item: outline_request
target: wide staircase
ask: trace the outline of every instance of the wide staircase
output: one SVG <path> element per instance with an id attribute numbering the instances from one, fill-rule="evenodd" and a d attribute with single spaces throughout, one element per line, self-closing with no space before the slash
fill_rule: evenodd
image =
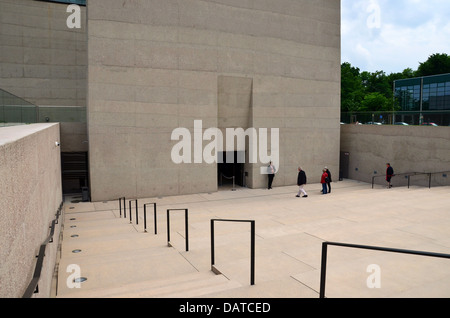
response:
<path id="1" fill-rule="evenodd" d="M 297 187 L 274 188 L 271 192 L 264 189 L 229 191 L 158 199 L 156 233 L 152 206 L 148 206 L 144 225 L 143 204 L 152 200 L 139 200 L 137 216 L 134 200 L 126 200 L 126 212 L 118 201 L 92 202 L 80 202 L 79 198 L 67 198 L 64 207 L 64 226 L 61 243 L 56 297 L 64 298 L 127 297 L 182 298 L 201 297 L 239 298 L 319 298 L 322 243 L 327 242 L 338 242 L 426 251 L 449 254 L 448 225 L 449 187 L 428 188 L 419 186 L 387 188 L 350 180 L 333 183 L 332 194 L 320 195 L 320 185 L 308 185 L 308 198 L 296 198 Z M 330 246 L 327 267 L 327 297 L 450 297 L 449 259 L 431 260 L 425 257 L 341 248 Z M 211 220 L 216 218 L 234 220 L 256 220 L 256 283 L 251 285 L 251 233 L 249 224 L 223 222 L 215 227 L 215 273 L 211 269 Z M 383 289 L 370 289 L 365 285 L 369 274 L 366 269 L 369 264 L 382 265 Z M 186 245 L 185 208 L 189 208 L 189 249 Z M 166 210 L 172 208 L 179 211 L 170 211 L 170 229 L 167 225 Z M 76 278 L 86 278 L 78 284 Z"/>
<path id="2" fill-rule="evenodd" d="M 172 297 L 199 297 L 225 290 L 242 286 L 239 282 L 230 280 L 223 275 L 213 273 L 207 266 L 197 265 L 204 260 L 202 255 L 195 255 L 190 259 L 185 256 L 189 253 L 184 250 L 184 239 L 176 229 L 176 221 L 172 220 L 175 229 L 172 234 L 170 246 L 167 241 L 166 231 L 156 235 L 153 228 L 144 231 L 142 215 L 138 218 L 141 224 L 136 224 L 135 219 L 130 222 L 129 218 L 119 214 L 119 209 L 94 211 L 70 210 L 66 206 L 64 227 L 59 268 L 57 290 L 57 297 Z M 91 206 L 91 204 L 78 203 L 76 207 Z M 78 289 L 75 278 L 82 278 Z M 111 206 L 113 202 L 108 202 L 102 207 Z"/>

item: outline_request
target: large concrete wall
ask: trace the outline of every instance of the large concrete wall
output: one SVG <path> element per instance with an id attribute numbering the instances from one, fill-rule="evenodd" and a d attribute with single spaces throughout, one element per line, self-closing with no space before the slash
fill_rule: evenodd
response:
<path id="1" fill-rule="evenodd" d="M 68 4 L 53 3 L 31 0 L 0 0 L 0 89 L 3 89 L 40 107 L 38 122 L 45 122 L 45 117 L 49 118 L 50 122 L 63 122 L 61 128 L 63 152 L 87 151 L 87 130 L 86 119 L 83 111 L 83 118 L 70 119 L 66 112 L 79 112 L 76 107 L 86 107 L 87 65 L 87 46 L 86 7 L 80 7 L 80 28 L 69 28 L 66 22 L 72 12 L 66 12 Z"/>
<path id="2" fill-rule="evenodd" d="M 0 255 L 0 297 L 22 297 L 32 277 L 39 248 L 49 234 L 49 227 L 62 201 L 60 149 L 54 143 L 59 140 L 59 124 L 35 124 L 0 128 L 0 240 L 1 244 Z M 51 285 L 57 252 L 59 224 L 54 236 L 54 242 L 47 246 L 44 265 L 41 278 L 38 297 L 49 297 L 51 292 Z"/>
<path id="3" fill-rule="evenodd" d="M 291 185 L 296 183 L 297 167 L 301 164 L 309 174 L 311 182 L 318 181 L 323 165 L 337 172 L 339 159 L 340 75 L 340 0 L 278 0 L 245 1 L 225 0 L 215 1 L 193 0 L 97 0 L 88 2 L 88 118 L 91 194 L 94 201 L 127 197 L 148 197 L 217 191 L 217 164 L 174 164 L 171 159 L 171 151 L 176 142 L 171 140 L 171 131 L 182 126 L 193 132 L 195 119 L 203 120 L 203 129 L 212 127 L 229 128 L 246 124 L 256 128 L 280 128 L 280 166 L 273 185 Z M 267 177 L 260 174 L 261 163 L 245 167 L 248 173 L 247 185 L 257 188 L 266 186 Z"/>
<path id="4" fill-rule="evenodd" d="M 341 152 L 349 152 L 349 178 L 366 182 L 372 182 L 372 176 L 384 176 L 386 171 L 386 163 L 391 163 L 396 174 L 415 172 L 439 172 L 450 171 L 450 127 L 416 126 L 394 126 L 362 125 L 342 125 L 341 134 Z M 434 175 L 432 181 L 434 185 L 450 185 L 450 172 L 449 177 L 445 178 L 440 174 Z M 428 185 L 428 176 L 418 176 L 413 178 L 414 185 Z M 402 175 L 392 179 L 395 184 L 405 186 L 407 182 Z M 376 183 L 386 184 L 383 177 L 376 177 Z"/>
<path id="5" fill-rule="evenodd" d="M 61 4 L 29 0 L 0 0 L 0 88 L 39 106 L 86 106 L 86 74 L 87 66 L 86 12 L 85 7 L 81 7 L 81 28 L 68 28 L 66 21 L 70 14 L 66 12 L 67 4 Z"/>

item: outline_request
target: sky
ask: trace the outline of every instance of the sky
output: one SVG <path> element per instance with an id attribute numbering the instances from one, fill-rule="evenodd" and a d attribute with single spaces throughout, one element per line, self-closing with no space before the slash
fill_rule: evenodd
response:
<path id="1" fill-rule="evenodd" d="M 437 53 L 445 53 L 450 55 L 450 0 L 341 0 L 341 62 L 347 62 L 363 71 L 375 72 L 383 70 L 387 74 L 401 72 L 408 67 L 416 71 L 420 62 L 425 62 L 430 55 Z"/>

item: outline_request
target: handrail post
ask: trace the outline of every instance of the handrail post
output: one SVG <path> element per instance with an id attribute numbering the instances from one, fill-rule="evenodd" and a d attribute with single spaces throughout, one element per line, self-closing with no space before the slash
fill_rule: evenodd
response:
<path id="1" fill-rule="evenodd" d="M 132 212 L 131 201 L 133 200 L 129 200 L 129 215 L 130 223 L 132 223 Z"/>
<path id="2" fill-rule="evenodd" d="M 212 218 L 210 222 L 211 234 L 211 268 L 215 263 L 215 251 L 214 244 L 215 246 L 214 237 L 214 221 Z"/>
<path id="3" fill-rule="evenodd" d="M 136 198 L 135 202 L 136 216 L 136 225 L 138 225 L 138 201 Z"/>
<path id="4" fill-rule="evenodd" d="M 431 178 L 432 174 L 430 172 L 429 174 L 429 189 L 431 189 Z"/>
<path id="5" fill-rule="evenodd" d="M 144 209 L 144 232 L 147 232 L 146 227 L 146 205 L 145 203 L 143 207 Z"/>
<path id="6" fill-rule="evenodd" d="M 375 176 L 372 176 L 372 190 L 374 187 L 374 180 Z"/>
<path id="7" fill-rule="evenodd" d="M 250 261 L 250 284 L 253 285 L 255 284 L 255 220 L 240 220 L 218 219 L 211 219 L 210 228 L 211 226 L 211 269 L 214 273 L 215 258 L 214 225 L 214 221 L 235 222 L 251 222 L 251 232 Z"/>
<path id="8" fill-rule="evenodd" d="M 169 213 L 170 209 L 167 209 L 167 218 L 166 216 L 167 222 L 167 240 L 169 246 L 170 240 L 170 218 Z"/>
<path id="9" fill-rule="evenodd" d="M 126 199 L 127 198 L 123 197 L 124 201 L 124 218 L 126 218 Z"/>
<path id="10" fill-rule="evenodd" d="M 322 244 L 321 269 L 320 280 L 320 298 L 325 298 L 325 293 L 326 275 L 327 253 L 327 251 L 328 244 L 325 242 L 322 243 Z"/>
<path id="11" fill-rule="evenodd" d="M 189 243 L 188 226 L 188 209 L 185 209 L 185 227 L 186 243 L 186 251 L 189 251 Z"/>
<path id="12" fill-rule="evenodd" d="M 146 213 L 146 206 L 150 204 L 153 204 L 154 208 L 154 233 L 157 234 L 157 218 L 156 203 L 145 203 L 144 206 L 144 231 L 147 232 L 147 228 Z"/>
<path id="13" fill-rule="evenodd" d="M 188 227 L 188 210 L 187 208 L 185 209 L 167 209 L 167 238 L 168 246 L 170 246 L 170 213 L 168 213 L 172 210 L 184 210 L 185 212 L 185 235 L 186 247 L 186 251 L 189 251 L 189 246 Z"/>
<path id="14" fill-rule="evenodd" d="M 154 224 L 155 234 L 157 234 L 157 214 L 156 203 L 152 203 L 154 204 Z"/>
<path id="15" fill-rule="evenodd" d="M 255 283 L 255 221 L 251 221 L 251 285 L 254 285 Z"/>

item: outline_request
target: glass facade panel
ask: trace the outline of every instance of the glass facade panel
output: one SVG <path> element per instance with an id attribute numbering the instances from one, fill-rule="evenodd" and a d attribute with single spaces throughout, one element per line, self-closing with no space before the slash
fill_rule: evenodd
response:
<path id="1" fill-rule="evenodd" d="M 450 74 L 442 74 L 444 75 L 439 75 L 420 78 L 400 80 L 395 81 L 395 96 L 402 111 L 438 110 L 450 110 L 450 105 L 449 101 L 450 97 Z M 424 86 L 420 86 L 422 82 Z"/>

